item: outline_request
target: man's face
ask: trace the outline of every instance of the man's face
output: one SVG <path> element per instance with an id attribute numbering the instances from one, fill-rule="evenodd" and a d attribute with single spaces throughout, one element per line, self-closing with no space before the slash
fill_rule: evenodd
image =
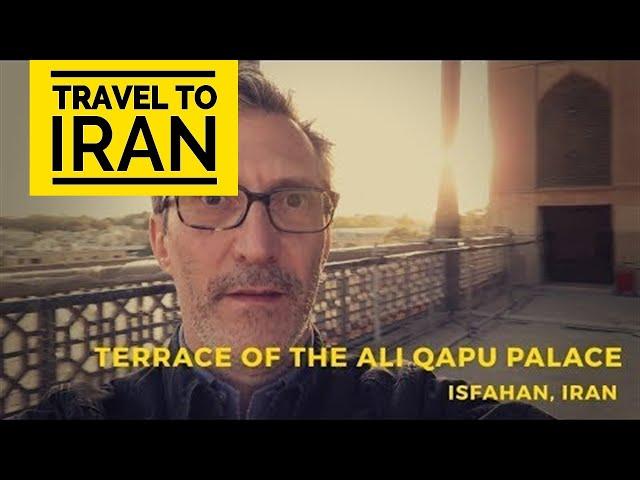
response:
<path id="1" fill-rule="evenodd" d="M 155 215 L 151 222 L 151 237 L 155 253 L 161 265 L 174 279 L 182 313 L 185 335 L 190 346 L 230 346 L 236 355 L 249 346 L 263 347 L 276 346 L 284 350 L 301 341 L 314 302 L 320 273 L 329 250 L 329 232 L 297 234 L 278 231 L 271 223 L 264 203 L 254 202 L 242 224 L 234 229 L 216 232 L 191 228 L 180 221 L 174 205 L 169 209 L 166 235 L 162 236 L 161 215 Z M 305 186 L 327 188 L 327 179 L 322 176 L 321 164 L 309 140 L 296 124 L 284 116 L 251 110 L 241 111 L 239 119 L 239 184 L 254 192 L 267 192 L 277 187 Z"/>

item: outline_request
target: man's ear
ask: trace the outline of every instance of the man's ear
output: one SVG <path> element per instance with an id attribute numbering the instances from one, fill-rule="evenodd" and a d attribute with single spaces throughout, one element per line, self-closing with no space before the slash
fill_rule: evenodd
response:
<path id="1" fill-rule="evenodd" d="M 170 261 L 166 244 L 167 239 L 165 233 L 166 229 L 164 225 L 165 217 L 161 214 L 154 214 L 152 213 L 149 218 L 149 240 L 154 255 L 163 271 L 167 273 L 171 274 Z"/>

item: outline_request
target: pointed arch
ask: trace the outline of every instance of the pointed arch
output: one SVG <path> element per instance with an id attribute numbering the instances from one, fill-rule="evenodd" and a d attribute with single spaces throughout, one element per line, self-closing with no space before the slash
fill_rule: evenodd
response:
<path id="1" fill-rule="evenodd" d="M 550 88 L 538 103 L 537 128 L 537 187 L 593 185 L 608 185 L 611 179 L 611 101 L 608 89 L 593 79 L 577 73 L 570 73 Z"/>

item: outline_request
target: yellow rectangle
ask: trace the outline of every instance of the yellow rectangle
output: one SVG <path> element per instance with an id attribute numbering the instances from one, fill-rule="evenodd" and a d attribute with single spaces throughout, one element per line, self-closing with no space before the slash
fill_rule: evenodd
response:
<path id="1" fill-rule="evenodd" d="M 30 196 L 193 195 L 237 195 L 238 178 L 238 61 L 234 60 L 52 61 L 30 61 Z"/>

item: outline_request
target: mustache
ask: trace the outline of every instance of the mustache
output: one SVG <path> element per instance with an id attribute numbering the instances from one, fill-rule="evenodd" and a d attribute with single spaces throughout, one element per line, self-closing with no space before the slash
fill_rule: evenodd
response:
<path id="1" fill-rule="evenodd" d="M 304 290 L 302 282 L 296 277 L 284 271 L 275 265 L 261 266 L 251 265 L 249 266 L 237 266 L 232 273 L 220 276 L 210 281 L 207 286 L 207 297 L 214 302 L 219 300 L 223 297 L 231 290 L 245 287 L 250 288 L 261 288 L 278 290 L 284 292 L 286 295 L 294 297 L 300 295 Z"/>

